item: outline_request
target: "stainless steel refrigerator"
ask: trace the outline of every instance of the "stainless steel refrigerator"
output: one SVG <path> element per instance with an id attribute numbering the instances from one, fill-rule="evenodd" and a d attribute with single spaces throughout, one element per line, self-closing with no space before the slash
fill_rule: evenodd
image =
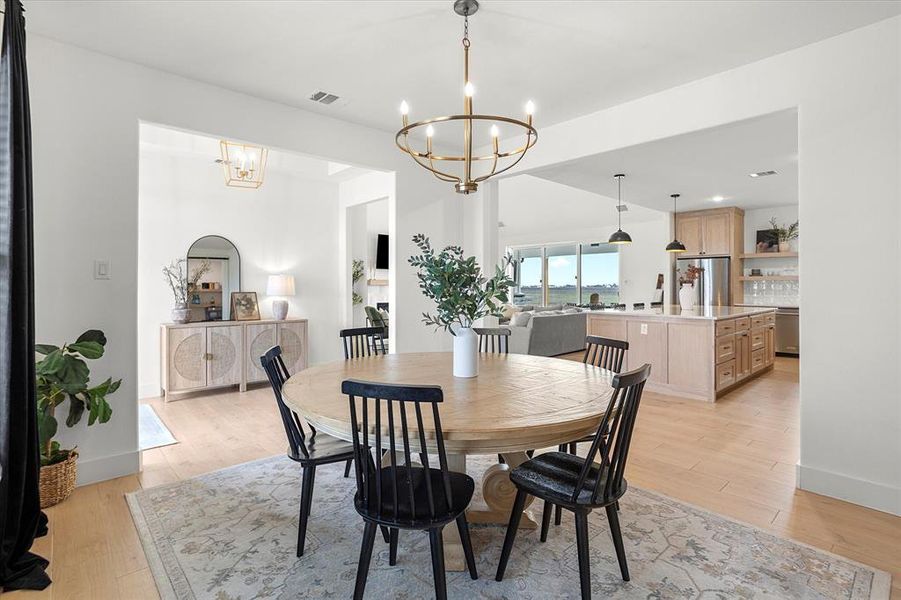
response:
<path id="1" fill-rule="evenodd" d="M 731 306 L 730 267 L 730 257 L 718 257 L 716 258 L 681 258 L 676 260 L 676 271 L 673 278 L 676 288 L 673 298 L 678 298 L 679 276 L 687 271 L 688 266 L 693 265 L 701 269 L 700 276 L 694 286 L 696 297 L 696 306 Z"/>

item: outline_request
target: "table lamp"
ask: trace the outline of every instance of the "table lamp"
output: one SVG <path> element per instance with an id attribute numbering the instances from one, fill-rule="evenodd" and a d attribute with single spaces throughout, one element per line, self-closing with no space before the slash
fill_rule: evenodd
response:
<path id="1" fill-rule="evenodd" d="M 295 288 L 294 277 L 290 275 L 279 274 L 277 275 L 270 275 L 268 278 L 266 294 L 270 296 L 280 297 L 277 299 L 273 300 L 272 308 L 274 320 L 285 320 L 288 312 L 288 301 L 280 298 L 288 297 L 295 295 Z"/>

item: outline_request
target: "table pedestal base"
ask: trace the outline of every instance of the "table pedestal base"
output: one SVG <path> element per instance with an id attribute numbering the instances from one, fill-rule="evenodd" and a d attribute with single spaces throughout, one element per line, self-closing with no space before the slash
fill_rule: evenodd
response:
<path id="1" fill-rule="evenodd" d="M 482 494 L 488 509 L 472 508 L 466 511 L 468 524 L 485 524 L 507 526 L 516 493 L 516 488 L 509 478 L 509 470 L 528 460 L 526 452 L 502 453 L 506 464 L 494 464 L 485 471 L 482 478 Z M 465 559 L 456 523 L 451 523 L 444 527 L 443 536 L 446 570 L 451 571 L 466 571 Z M 448 466 L 451 471 L 466 473 L 466 455 L 458 454 L 447 454 Z M 538 524 L 528 513 L 524 513 L 519 525 L 520 529 L 537 529 Z M 526 500 L 525 509 L 533 502 L 534 498 L 530 496 Z"/>

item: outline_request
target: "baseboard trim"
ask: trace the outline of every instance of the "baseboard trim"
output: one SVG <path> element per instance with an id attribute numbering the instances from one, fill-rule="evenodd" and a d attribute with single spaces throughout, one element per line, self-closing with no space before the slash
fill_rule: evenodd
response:
<path id="1" fill-rule="evenodd" d="M 798 488 L 846 501 L 895 515 L 901 516 L 901 489 L 884 484 L 856 478 L 846 475 L 802 465 L 799 462 L 796 466 L 796 480 Z"/>
<path id="2" fill-rule="evenodd" d="M 78 459 L 77 486 L 83 486 L 136 473 L 140 471 L 140 452 L 136 450 L 129 452 L 87 460 Z"/>

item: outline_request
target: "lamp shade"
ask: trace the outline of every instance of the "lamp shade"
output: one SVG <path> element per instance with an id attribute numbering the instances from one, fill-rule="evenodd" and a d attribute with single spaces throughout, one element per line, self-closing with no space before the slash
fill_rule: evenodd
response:
<path id="1" fill-rule="evenodd" d="M 290 275 L 279 274 L 277 275 L 270 275 L 268 278 L 266 293 L 270 296 L 295 296 L 295 286 L 294 277 Z"/>

